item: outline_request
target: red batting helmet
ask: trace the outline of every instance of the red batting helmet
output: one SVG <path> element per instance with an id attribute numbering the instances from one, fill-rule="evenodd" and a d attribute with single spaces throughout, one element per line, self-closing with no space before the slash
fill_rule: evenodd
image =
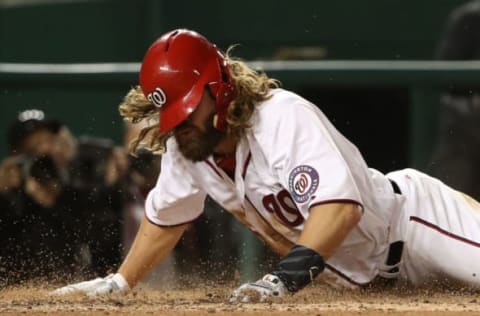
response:
<path id="1" fill-rule="evenodd" d="M 197 107 L 204 92 L 205 87 L 209 87 L 216 100 L 217 110 L 217 129 L 224 130 L 226 126 L 226 111 L 229 104 L 234 99 L 234 91 L 226 61 L 222 53 L 204 37 L 196 32 L 184 29 L 178 29 L 163 35 L 150 46 L 143 60 L 140 72 L 140 85 L 147 99 L 159 108 L 160 118 L 159 128 L 161 133 L 169 132 L 188 117 Z"/>

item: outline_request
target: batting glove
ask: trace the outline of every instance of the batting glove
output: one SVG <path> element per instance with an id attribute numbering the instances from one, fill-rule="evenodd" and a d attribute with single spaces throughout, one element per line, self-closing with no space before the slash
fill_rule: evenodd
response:
<path id="1" fill-rule="evenodd" d="M 245 303 L 250 302 L 264 302 L 273 298 L 278 297 L 284 296 L 285 294 L 289 293 L 287 289 L 280 279 L 276 276 L 271 274 L 266 274 L 263 278 L 253 283 L 247 283 L 242 285 L 234 290 L 230 298 L 230 303 L 236 303 L 240 302 Z"/>
<path id="2" fill-rule="evenodd" d="M 53 295 L 84 294 L 88 296 L 97 296 L 109 294 L 124 294 L 131 290 L 124 277 L 121 274 L 117 273 L 115 274 L 111 274 L 104 278 L 98 278 L 88 281 L 81 282 L 74 284 L 68 285 L 58 289 L 49 294 Z"/>

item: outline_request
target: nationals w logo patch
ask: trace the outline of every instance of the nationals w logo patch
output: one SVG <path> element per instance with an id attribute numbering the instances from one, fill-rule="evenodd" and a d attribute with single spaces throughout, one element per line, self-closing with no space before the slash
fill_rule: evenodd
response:
<path id="1" fill-rule="evenodd" d="M 289 188 L 293 198 L 297 203 L 302 203 L 306 202 L 309 198 L 316 190 L 318 188 L 319 180 L 318 172 L 312 167 L 307 165 L 298 166 L 292 170 L 289 176 Z"/>

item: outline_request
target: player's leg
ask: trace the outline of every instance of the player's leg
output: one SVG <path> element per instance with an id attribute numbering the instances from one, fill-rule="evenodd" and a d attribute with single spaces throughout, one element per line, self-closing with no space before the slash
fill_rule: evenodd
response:
<path id="1" fill-rule="evenodd" d="M 403 261 L 403 274 L 414 283 L 430 282 L 433 278 L 444 278 L 470 285 L 480 286 L 480 204 L 472 198 L 452 189 L 436 179 L 414 170 L 408 169 L 389 175 L 396 181 L 407 198 L 403 219 L 404 230 L 405 250 Z"/>

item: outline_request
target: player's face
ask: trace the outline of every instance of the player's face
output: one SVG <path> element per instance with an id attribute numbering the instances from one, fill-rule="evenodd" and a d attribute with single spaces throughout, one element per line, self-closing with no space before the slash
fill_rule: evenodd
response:
<path id="1" fill-rule="evenodd" d="M 206 89 L 200 102 L 200 103 L 192 114 L 190 114 L 188 119 L 174 129 L 174 136 L 178 144 L 180 152 L 188 159 L 196 162 L 204 160 L 210 156 L 213 152 L 215 147 L 219 144 L 222 135 L 218 130 L 213 127 L 213 120 L 216 113 L 216 108 L 214 99 L 211 97 Z"/>

